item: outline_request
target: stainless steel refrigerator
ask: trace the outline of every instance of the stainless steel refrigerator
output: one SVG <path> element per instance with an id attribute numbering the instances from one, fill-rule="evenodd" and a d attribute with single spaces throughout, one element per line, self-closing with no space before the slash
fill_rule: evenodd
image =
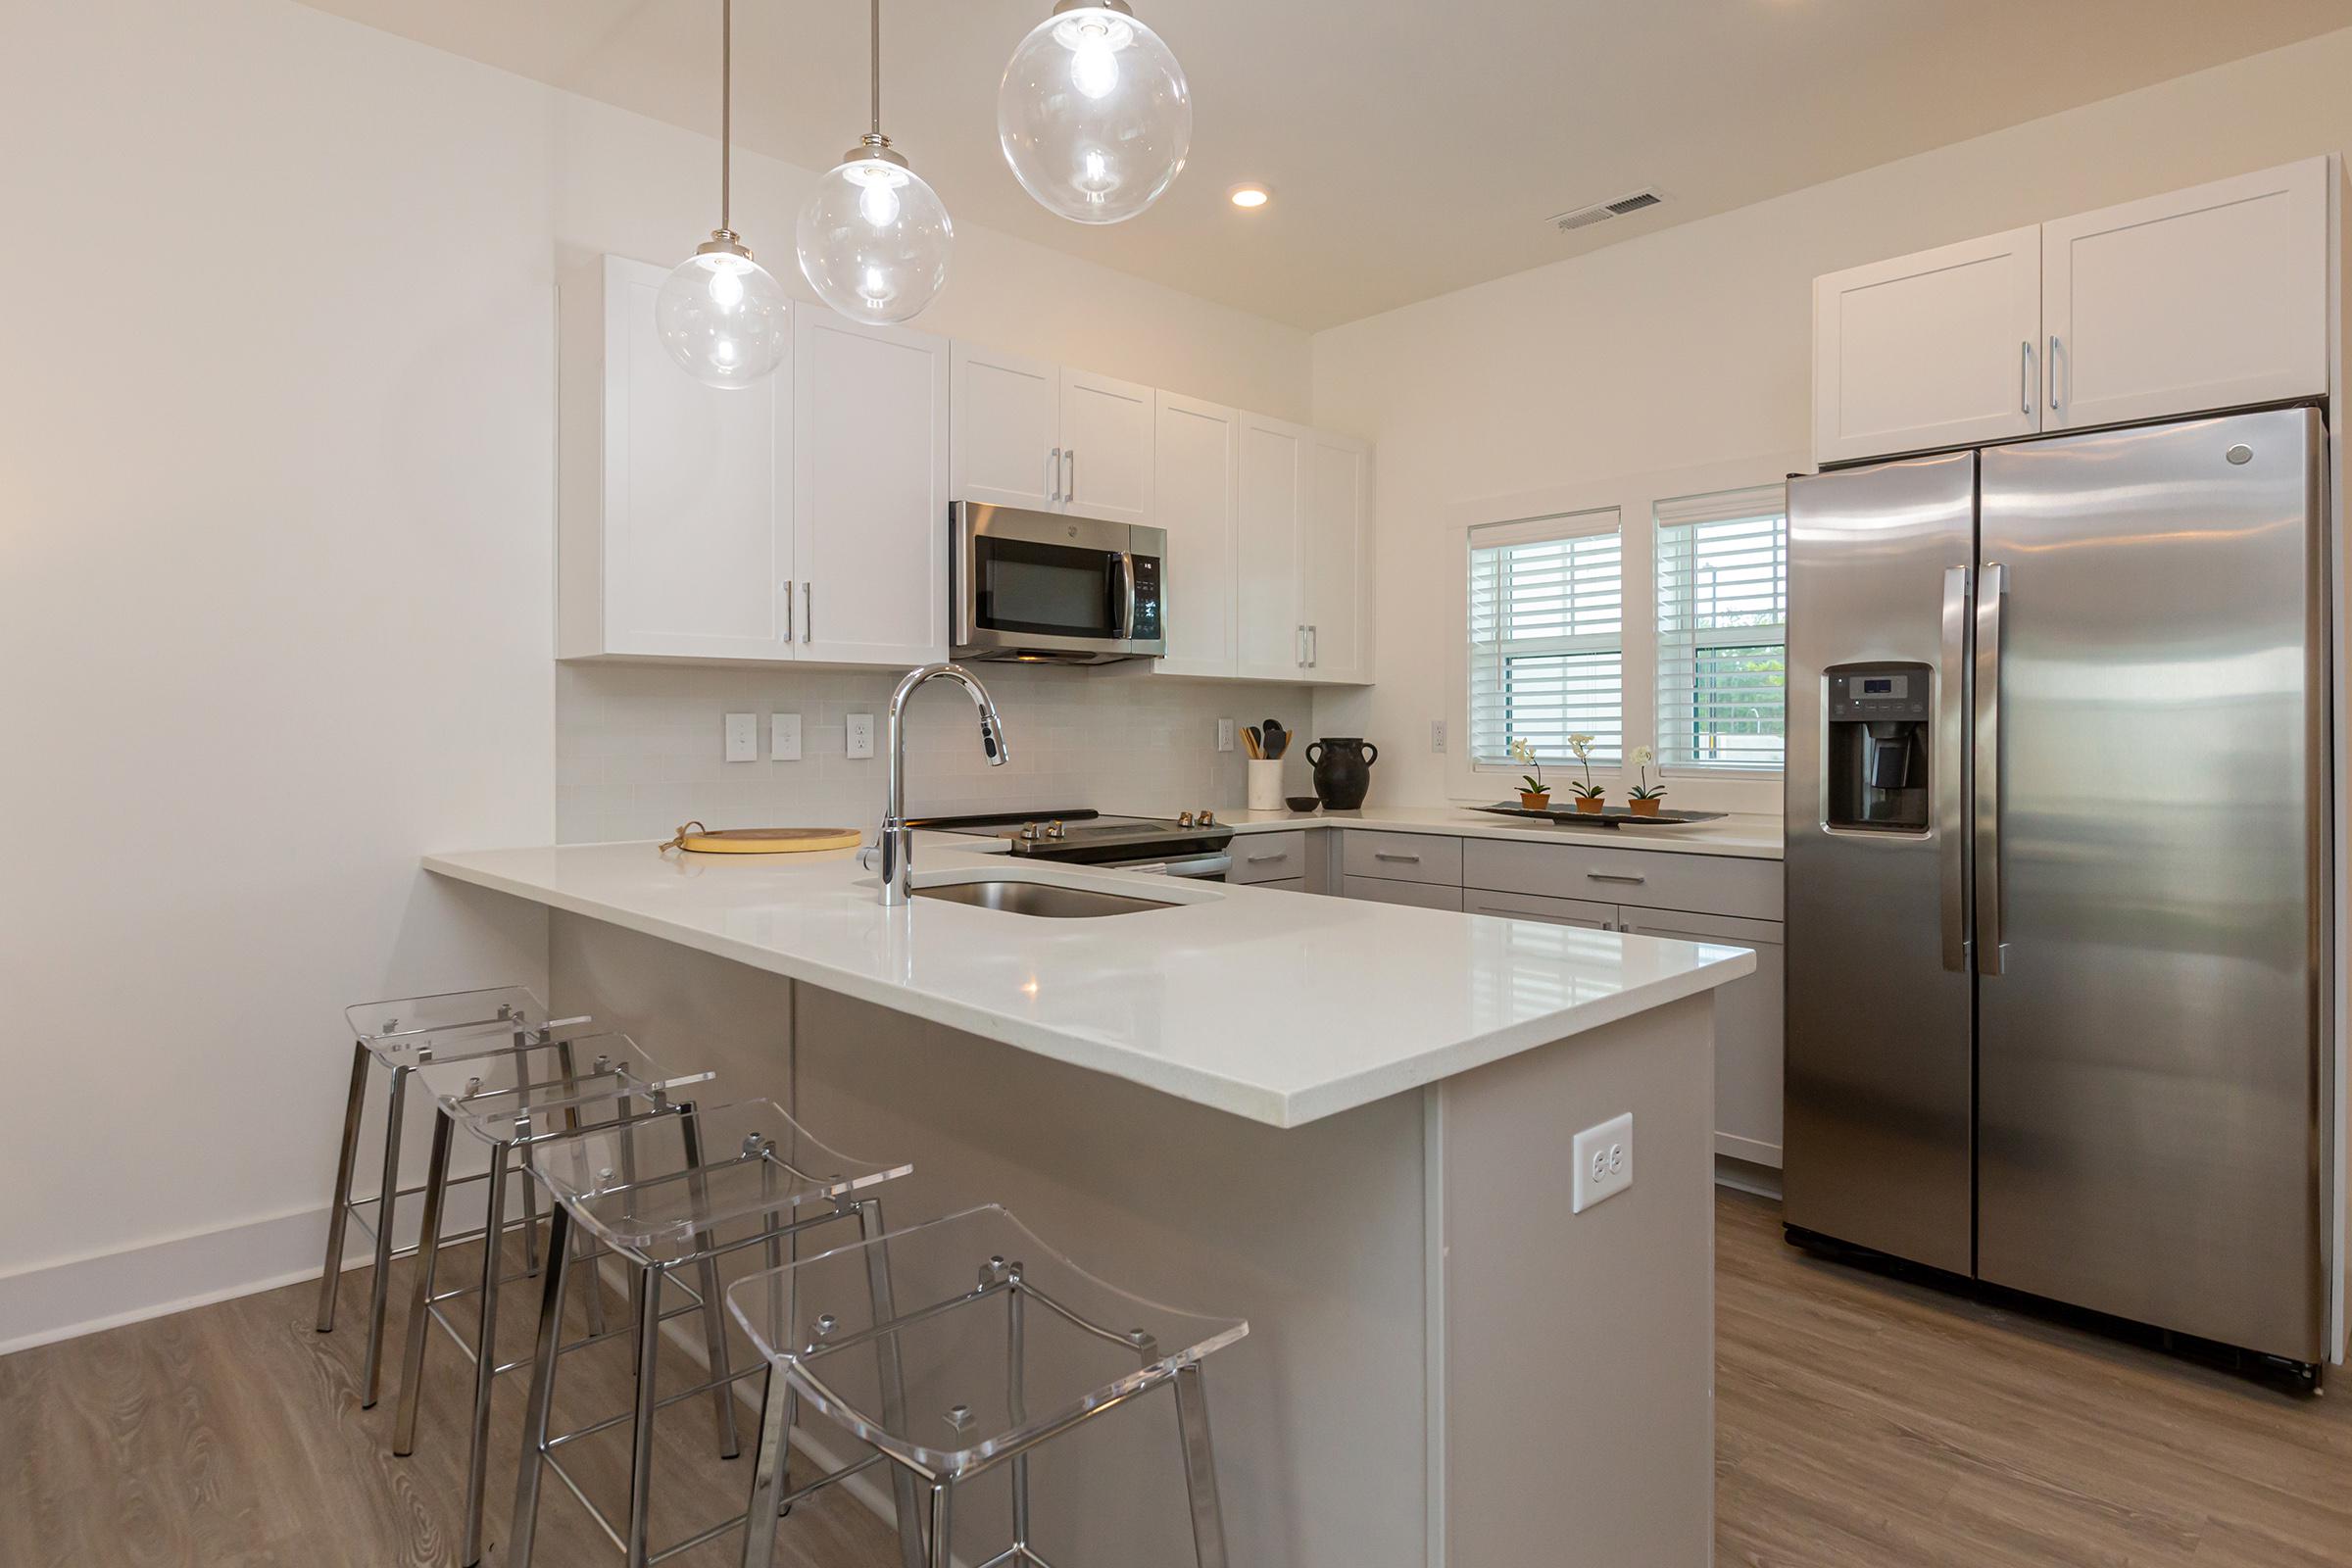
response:
<path id="1" fill-rule="evenodd" d="M 1798 477 L 1789 489 L 1786 1218 L 1796 1240 L 1822 1238 L 2308 1366 L 2324 1360 L 2333 1185 L 2329 634 L 2325 426 L 2318 410 L 2292 407 L 2024 442 Z"/>

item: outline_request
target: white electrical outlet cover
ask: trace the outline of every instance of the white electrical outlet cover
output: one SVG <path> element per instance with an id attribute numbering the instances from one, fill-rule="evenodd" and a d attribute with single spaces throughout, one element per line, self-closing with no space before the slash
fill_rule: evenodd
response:
<path id="1" fill-rule="evenodd" d="M 1431 722 L 1431 752 L 1443 754 L 1446 748 L 1446 720 L 1434 718 Z"/>
<path id="2" fill-rule="evenodd" d="M 758 728 L 755 714 L 747 712 L 730 712 L 724 716 L 724 760 L 729 762 L 748 762 L 758 760 Z"/>
<path id="3" fill-rule="evenodd" d="M 874 738 L 874 716 L 870 713 L 852 713 L 847 716 L 846 754 L 849 759 L 869 759 L 873 756 Z"/>
<path id="4" fill-rule="evenodd" d="M 1236 731 L 1235 722 L 1232 718 L 1220 717 L 1216 722 L 1216 733 L 1215 750 L 1220 753 L 1229 753 L 1234 750 L 1236 741 Z"/>
<path id="5" fill-rule="evenodd" d="M 801 719 L 799 714 L 778 712 L 770 714 L 771 742 L 771 758 L 776 760 L 798 760 L 802 755 Z"/>
<path id="6" fill-rule="evenodd" d="M 1628 1112 L 1575 1134 L 1573 1142 L 1574 1171 L 1571 1213 L 1580 1213 L 1630 1187 L 1633 1181 L 1632 1114 Z"/>

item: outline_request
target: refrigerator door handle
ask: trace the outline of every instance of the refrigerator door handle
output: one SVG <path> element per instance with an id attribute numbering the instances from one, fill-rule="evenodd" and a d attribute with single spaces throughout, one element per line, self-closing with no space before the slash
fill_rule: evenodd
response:
<path id="1" fill-rule="evenodd" d="M 1947 971 L 1966 973 L 1970 963 L 1965 849 L 1966 827 L 1961 750 L 1967 730 L 1969 598 L 1969 569 L 1951 566 L 1944 571 L 1941 612 L 1941 654 L 1937 752 L 1942 759 L 1936 793 L 1936 827 L 1938 834 L 1942 964 Z"/>
<path id="2" fill-rule="evenodd" d="M 2000 676 L 2002 620 L 2005 593 L 2005 567 L 1996 562 L 1983 564 L 1976 612 L 1975 758 L 1974 761 L 1976 906 L 1978 974 L 1996 977 L 2004 972 L 2005 947 L 2002 926 L 2000 832 Z"/>

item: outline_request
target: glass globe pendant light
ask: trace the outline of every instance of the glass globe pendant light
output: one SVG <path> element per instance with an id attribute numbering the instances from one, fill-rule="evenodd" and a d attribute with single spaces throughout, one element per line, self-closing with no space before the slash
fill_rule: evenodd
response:
<path id="1" fill-rule="evenodd" d="M 1102 224 L 1126 220 L 1152 206 L 1182 171 L 1189 151 L 1194 119 L 1188 85 L 1175 56 L 1155 32 L 1136 19 L 1127 0 L 1059 0 L 1053 14 L 1029 32 L 1014 52 L 1001 85 L 998 114 L 1002 149 L 1020 184 L 1046 209 L 1076 221 Z"/>
<path id="2" fill-rule="evenodd" d="M 723 389 L 745 387 L 775 371 L 790 346 L 789 300 L 775 278 L 757 263 L 731 227 L 731 0 L 722 0 L 722 54 L 721 223 L 707 242 L 667 276 L 659 292 L 656 307 L 658 332 L 668 354 L 702 384 Z"/>
<path id="3" fill-rule="evenodd" d="M 871 322 L 902 322 L 924 311 L 944 286 L 953 239 L 953 225 L 941 200 L 881 132 L 881 0 L 871 0 L 871 128 L 822 178 L 798 217 L 796 236 L 800 267 L 810 285 L 833 310 L 850 318 Z"/>

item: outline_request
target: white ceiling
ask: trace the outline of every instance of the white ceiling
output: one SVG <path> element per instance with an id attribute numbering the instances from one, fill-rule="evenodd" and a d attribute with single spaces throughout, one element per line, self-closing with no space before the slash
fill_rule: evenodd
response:
<path id="1" fill-rule="evenodd" d="M 1133 0 L 1185 65 L 1196 101 L 1196 141 L 1187 171 L 1152 212 L 1109 229 L 1079 226 L 1047 216 L 1016 185 L 996 147 L 993 100 L 1005 57 L 1050 0 L 892 0 L 885 8 L 885 126 L 956 216 L 1307 329 L 1328 326 L 2350 24 L 2352 0 L 1487 0 L 1480 5 L 1315 0 Z M 715 134 L 718 0 L 311 0 L 321 9 L 668 122 Z M 853 0 L 743 0 L 736 6 L 737 133 L 741 143 L 806 167 L 827 168 L 866 125 L 866 8 Z M 1664 208 L 1561 236 L 1545 218 L 1653 182 L 1671 198 Z M 1224 193 L 1245 178 L 1271 185 L 1275 203 L 1254 215 L 1232 210 Z"/>

